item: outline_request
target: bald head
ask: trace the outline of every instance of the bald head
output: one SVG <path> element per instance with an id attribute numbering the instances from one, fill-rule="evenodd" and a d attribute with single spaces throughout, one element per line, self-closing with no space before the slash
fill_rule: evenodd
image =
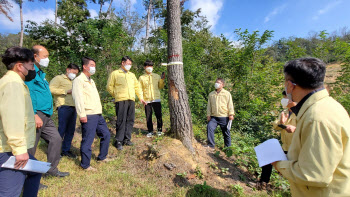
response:
<path id="1" fill-rule="evenodd" d="M 40 45 L 35 45 L 32 47 L 32 51 L 34 55 L 35 63 L 38 67 L 42 66 L 40 64 L 41 59 L 44 59 L 49 57 L 49 53 L 47 49 L 44 46 Z"/>

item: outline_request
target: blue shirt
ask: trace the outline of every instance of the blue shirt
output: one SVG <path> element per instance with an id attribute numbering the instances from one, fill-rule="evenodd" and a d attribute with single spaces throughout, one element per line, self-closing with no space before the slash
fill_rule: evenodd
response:
<path id="1" fill-rule="evenodd" d="M 51 93 L 49 88 L 49 84 L 45 78 L 46 74 L 34 64 L 34 66 L 36 73 L 36 77 L 32 80 L 28 82 L 25 82 L 29 89 L 31 97 L 33 108 L 35 114 L 39 111 L 49 116 L 53 115 L 53 101 Z"/>

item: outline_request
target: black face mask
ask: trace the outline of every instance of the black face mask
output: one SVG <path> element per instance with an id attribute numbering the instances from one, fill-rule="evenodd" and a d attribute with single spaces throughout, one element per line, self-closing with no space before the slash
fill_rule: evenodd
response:
<path id="1" fill-rule="evenodd" d="M 33 80 L 36 76 L 36 71 L 34 70 L 28 70 L 28 73 L 25 77 L 25 81 L 29 81 Z"/>
<path id="2" fill-rule="evenodd" d="M 23 66 L 28 72 L 29 73 L 25 76 L 25 80 L 23 81 L 28 81 L 26 82 L 33 80 L 36 76 L 36 71 L 34 70 L 29 70 L 25 67 Z"/>

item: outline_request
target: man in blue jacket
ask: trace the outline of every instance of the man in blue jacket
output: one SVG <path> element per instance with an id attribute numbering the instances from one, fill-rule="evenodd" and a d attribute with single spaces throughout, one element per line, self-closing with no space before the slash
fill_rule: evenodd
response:
<path id="1" fill-rule="evenodd" d="M 43 67 L 48 67 L 49 62 L 48 58 L 49 54 L 46 48 L 40 45 L 35 45 L 32 49 L 34 55 L 35 63 L 34 65 L 36 73 L 36 77 L 30 82 L 25 82 L 28 87 L 30 91 L 31 98 L 35 116 L 36 132 L 36 139 L 34 147 L 29 150 L 30 155 L 35 155 L 36 150 L 40 137 L 44 139 L 48 143 L 47 156 L 47 161 L 51 163 L 52 167 L 50 169 L 47 173 L 49 175 L 59 177 L 64 177 L 70 174 L 67 172 L 60 172 L 57 167 L 59 162 L 60 158 L 62 139 L 51 117 L 53 113 L 53 102 L 51 93 L 49 88 L 49 84 L 45 78 L 46 74 L 40 69 Z"/>

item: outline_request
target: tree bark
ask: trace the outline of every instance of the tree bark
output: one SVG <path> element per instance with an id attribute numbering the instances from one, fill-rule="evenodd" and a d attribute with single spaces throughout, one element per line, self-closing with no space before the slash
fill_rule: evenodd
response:
<path id="1" fill-rule="evenodd" d="M 144 51 L 147 51 L 148 49 L 148 44 L 149 32 L 150 26 L 151 14 L 152 4 L 152 0 L 149 0 L 149 4 L 147 12 L 147 16 L 146 29 L 145 45 Z"/>
<path id="2" fill-rule="evenodd" d="M 168 70 L 169 92 L 169 105 L 171 125 L 171 132 L 174 133 L 176 138 L 182 141 L 183 145 L 193 153 L 194 153 L 194 149 L 192 145 L 193 137 L 192 122 L 191 113 L 188 100 L 188 96 L 186 91 L 186 87 L 184 79 L 183 66 L 182 64 L 177 64 L 173 65 L 169 64 L 167 70 Z M 182 42 L 181 25 L 180 16 L 181 12 L 180 7 L 180 0 L 167 0 L 167 17 L 169 23 L 168 32 L 168 62 L 183 62 L 182 49 Z"/>
<path id="3" fill-rule="evenodd" d="M 109 6 L 108 11 L 107 9 L 107 13 L 109 13 L 110 18 L 111 16 L 112 12 L 111 14 L 112 10 L 112 6 L 113 0 L 111 0 Z"/>
<path id="4" fill-rule="evenodd" d="M 55 2 L 55 24 L 57 28 L 57 11 L 58 7 L 57 0 Z"/>
<path id="5" fill-rule="evenodd" d="M 102 9 L 104 2 L 102 0 L 98 3 L 100 3 L 99 18 L 100 20 L 102 16 Z"/>
<path id="6" fill-rule="evenodd" d="M 20 41 L 19 46 L 22 47 L 23 45 L 23 36 L 24 32 L 23 21 L 23 11 L 22 7 L 23 1 L 21 0 L 19 1 L 20 11 L 20 16 L 21 26 Z"/>

